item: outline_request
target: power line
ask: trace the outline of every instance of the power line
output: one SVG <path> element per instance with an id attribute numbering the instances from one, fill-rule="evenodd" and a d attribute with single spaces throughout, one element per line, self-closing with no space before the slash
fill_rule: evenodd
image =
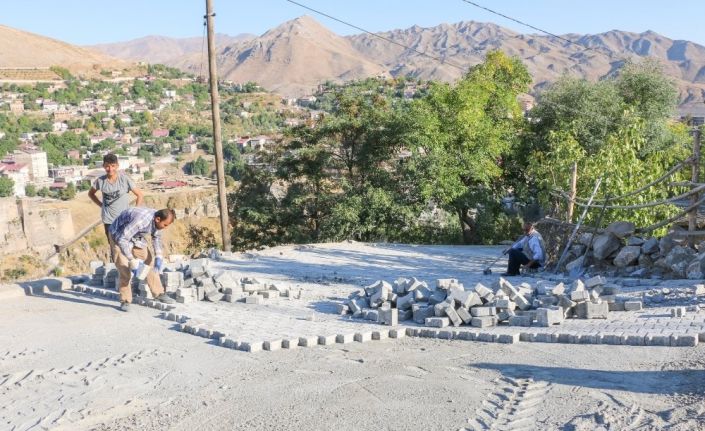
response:
<path id="1" fill-rule="evenodd" d="M 470 0 L 460 0 L 466 3 L 501 17 L 550 36 L 558 39 L 575 46 L 580 47 L 584 51 L 590 50 L 600 54 L 605 55 L 611 59 L 615 57 L 610 53 L 601 51 L 592 47 L 588 47 L 564 37 L 542 29 L 533 25 L 507 15 L 481 5 Z"/>
<path id="2" fill-rule="evenodd" d="M 403 48 L 414 52 L 418 54 L 437 61 L 441 63 L 463 71 L 463 72 L 467 71 L 467 68 L 446 60 L 441 57 L 431 55 L 423 51 L 420 51 L 412 47 L 405 45 L 394 40 L 372 32 L 338 18 L 295 1 L 291 0 L 285 0 L 288 2 L 296 5 L 315 13 L 328 18 L 375 37 Z"/>

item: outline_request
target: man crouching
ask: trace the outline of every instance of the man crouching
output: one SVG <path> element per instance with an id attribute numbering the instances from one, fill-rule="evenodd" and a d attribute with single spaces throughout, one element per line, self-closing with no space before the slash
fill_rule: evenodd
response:
<path id="1" fill-rule="evenodd" d="M 174 300 L 166 295 L 159 276 L 162 269 L 163 261 L 161 238 L 161 231 L 169 226 L 177 218 L 173 209 L 166 209 L 156 210 L 144 207 L 132 207 L 123 211 L 113 222 L 110 227 L 110 233 L 120 252 L 115 262 L 119 275 L 119 292 L 122 311 L 127 311 L 132 300 L 131 277 L 137 277 L 146 265 L 154 267 L 146 275 L 146 282 L 155 299 L 164 303 L 174 303 Z M 153 256 L 147 245 L 146 238 L 147 234 L 151 235 L 154 254 Z"/>

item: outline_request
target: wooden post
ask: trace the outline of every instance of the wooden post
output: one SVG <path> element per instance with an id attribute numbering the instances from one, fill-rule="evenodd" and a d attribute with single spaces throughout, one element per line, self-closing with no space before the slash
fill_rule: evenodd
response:
<path id="1" fill-rule="evenodd" d="M 206 11 L 207 33 L 209 68 L 209 78 L 211 101 L 213 133 L 217 179 L 218 196 L 220 215 L 222 242 L 224 251 L 231 251 L 231 240 L 229 232 L 228 210 L 226 194 L 223 153 L 220 118 L 218 84 L 215 54 L 214 25 L 214 16 L 212 4 L 212 0 L 206 0 Z"/>
<path id="2" fill-rule="evenodd" d="M 692 175 L 691 180 L 693 184 L 693 188 L 697 187 L 696 183 L 699 183 L 700 148 L 700 130 L 696 128 L 692 129 L 693 141 L 693 154 Z M 694 232 L 697 228 L 697 216 L 698 208 L 694 207 L 688 215 L 688 232 Z M 694 193 L 691 197 L 691 205 L 692 205 L 698 202 L 700 198 L 698 193 Z M 690 235 L 688 242 L 691 247 L 695 247 L 695 237 Z"/>
<path id="3" fill-rule="evenodd" d="M 574 209 L 575 201 L 577 193 L 577 162 L 573 162 L 572 169 L 570 189 L 570 199 L 568 203 L 567 214 L 567 222 L 572 224 L 572 220 Z"/>

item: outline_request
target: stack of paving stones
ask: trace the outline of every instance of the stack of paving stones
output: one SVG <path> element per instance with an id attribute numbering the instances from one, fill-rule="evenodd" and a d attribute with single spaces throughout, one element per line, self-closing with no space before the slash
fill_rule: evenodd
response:
<path id="1" fill-rule="evenodd" d="M 204 300 L 212 302 L 224 301 L 229 302 L 244 302 L 248 304 L 261 304 L 270 299 L 282 297 L 297 299 L 301 297 L 301 289 L 293 289 L 282 284 L 266 283 L 250 277 L 242 277 L 234 271 L 215 271 L 211 266 L 211 260 L 207 258 L 192 259 L 187 266 L 183 266 L 174 272 L 165 271 L 161 276 L 166 292 L 173 293 L 178 303 L 189 303 Z"/>
<path id="2" fill-rule="evenodd" d="M 466 325 L 481 328 L 500 325 L 527 327 L 531 326 L 548 327 L 561 324 L 566 318 L 593 319 L 606 319 L 609 311 L 637 311 L 642 309 L 642 301 L 620 295 L 620 287 L 615 284 L 607 283 L 604 277 L 596 276 L 584 281 L 577 279 L 570 285 L 541 280 L 533 286 L 525 282 L 515 286 L 501 276 L 492 288 L 478 283 L 469 291 L 455 279 L 438 279 L 432 287 L 416 278 L 399 278 L 392 284 L 382 280 L 353 293 L 345 304 L 338 304 L 338 312 L 388 325 L 395 325 L 400 321 L 412 320 L 416 323 L 439 328 Z"/>
<path id="3" fill-rule="evenodd" d="M 117 284 L 118 275 L 118 271 L 113 263 L 105 263 L 101 261 L 90 261 L 91 277 L 90 284 L 96 286 L 102 286 L 107 289 L 115 289 Z"/>

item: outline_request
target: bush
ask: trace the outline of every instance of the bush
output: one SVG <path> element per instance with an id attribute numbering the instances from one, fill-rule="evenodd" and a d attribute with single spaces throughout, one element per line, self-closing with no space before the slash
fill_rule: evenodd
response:
<path id="1" fill-rule="evenodd" d="M 197 252 L 218 246 L 215 234 L 212 230 L 204 226 L 192 225 L 188 225 L 188 238 L 189 240 L 186 249 L 189 254 Z"/>

